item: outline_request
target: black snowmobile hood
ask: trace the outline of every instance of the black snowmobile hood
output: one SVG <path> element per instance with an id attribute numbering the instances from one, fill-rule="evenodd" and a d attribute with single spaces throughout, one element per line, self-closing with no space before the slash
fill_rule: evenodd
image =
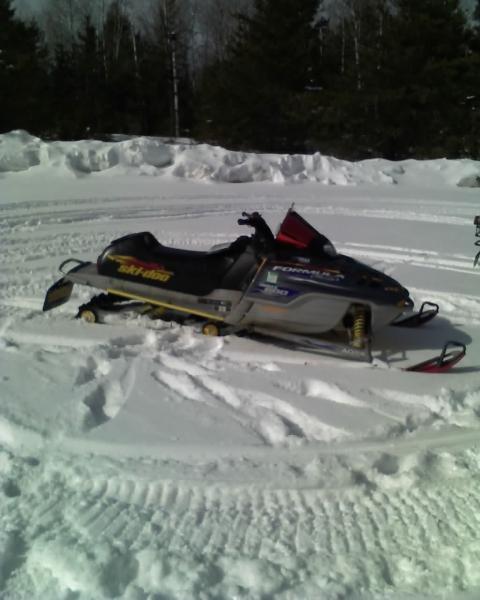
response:
<path id="1" fill-rule="evenodd" d="M 266 266 L 268 270 L 267 279 L 276 284 L 305 293 L 312 292 L 334 294 L 353 297 L 382 304 L 410 305 L 409 291 L 393 278 L 363 263 L 345 255 L 338 255 L 333 258 L 316 259 L 302 255 L 293 255 L 287 256 L 283 254 L 269 260 Z"/>

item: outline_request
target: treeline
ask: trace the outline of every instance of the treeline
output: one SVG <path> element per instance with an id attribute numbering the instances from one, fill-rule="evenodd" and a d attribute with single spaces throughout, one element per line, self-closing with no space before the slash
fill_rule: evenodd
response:
<path id="1" fill-rule="evenodd" d="M 354 159 L 381 156 L 388 158 L 480 157 L 480 1 L 468 18 L 457 0 L 380 0 L 292 0 L 153 0 L 129 4 L 128 0 L 50 0 L 36 22 L 25 22 L 16 16 L 10 0 L 0 0 L 0 131 L 22 128 L 46 137 L 66 139 L 104 136 L 114 133 L 172 136 L 179 134 L 233 148 L 277 152 L 321 152 Z"/>

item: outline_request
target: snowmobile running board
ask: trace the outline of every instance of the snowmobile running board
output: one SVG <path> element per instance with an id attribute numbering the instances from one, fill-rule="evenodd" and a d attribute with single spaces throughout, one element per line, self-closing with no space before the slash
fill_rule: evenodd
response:
<path id="1" fill-rule="evenodd" d="M 323 355 L 330 356 L 363 362 L 373 363 L 373 359 L 370 348 L 370 344 L 366 344 L 365 348 L 361 349 L 345 344 L 331 342 L 317 338 L 308 336 L 304 336 L 269 330 L 265 328 L 255 327 L 252 332 L 268 337 L 282 340 L 292 343 L 299 349 L 315 351 Z M 466 355 L 466 346 L 460 342 L 448 341 L 444 346 L 440 354 L 434 357 L 413 365 L 400 369 L 404 371 L 422 373 L 442 373 L 448 371 L 458 363 Z"/>
<path id="2" fill-rule="evenodd" d="M 364 348 L 356 348 L 350 345 L 341 343 L 331 342 L 327 340 L 311 336 L 307 336 L 272 330 L 266 328 L 255 326 L 250 330 L 263 336 L 285 341 L 300 349 L 315 351 L 323 355 L 331 356 L 364 362 L 372 362 L 372 356 L 370 350 L 370 344 L 366 344 Z"/>

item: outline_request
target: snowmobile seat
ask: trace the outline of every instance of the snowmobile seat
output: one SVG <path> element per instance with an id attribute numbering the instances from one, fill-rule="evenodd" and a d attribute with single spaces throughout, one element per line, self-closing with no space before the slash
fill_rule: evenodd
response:
<path id="1" fill-rule="evenodd" d="M 251 240 L 248 236 L 241 236 L 227 247 L 209 251 L 194 251 L 174 248 L 162 245 L 149 231 L 125 236 L 112 242 L 100 256 L 97 264 L 100 273 L 140 283 L 146 283 L 167 289 L 200 296 L 205 295 L 220 287 L 224 289 L 239 289 L 246 274 L 256 262 L 254 252 L 247 252 L 247 258 L 242 256 L 247 250 Z M 148 278 L 148 271 L 162 270 L 168 274 L 164 279 Z M 118 256 L 122 261 L 129 260 L 136 264 L 137 268 L 118 268 Z M 231 269 L 238 260 L 238 268 Z"/>

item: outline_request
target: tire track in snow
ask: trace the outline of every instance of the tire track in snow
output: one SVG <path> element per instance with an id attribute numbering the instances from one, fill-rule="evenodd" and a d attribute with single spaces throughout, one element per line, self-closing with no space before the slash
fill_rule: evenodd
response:
<path id="1" fill-rule="evenodd" d="M 353 243 L 344 243 L 337 246 L 344 253 L 351 256 L 369 260 L 377 263 L 406 264 L 420 268 L 437 269 L 452 271 L 480 277 L 480 273 L 473 266 L 473 261 L 471 256 L 464 256 L 444 257 L 440 253 L 418 249 L 410 249 L 399 247 Z"/>
<path id="2" fill-rule="evenodd" d="M 305 575 L 313 575 L 320 561 L 332 581 L 343 581 L 343 564 L 339 557 L 348 555 L 353 585 L 366 591 L 392 591 L 398 584 L 403 592 L 436 592 L 442 586 L 448 591 L 462 585 L 469 562 L 475 560 L 480 522 L 479 504 L 480 482 L 477 478 L 454 477 L 440 485 L 425 479 L 391 487 L 386 477 L 382 489 L 375 482 L 359 478 L 344 489 L 297 489 L 280 484 L 272 490 L 259 485 L 203 485 L 193 481 L 155 480 L 148 476 L 136 477 L 111 466 L 93 473 L 86 462 L 64 457 L 46 463 L 35 481 L 15 500 L 16 521 L 22 523 L 25 560 L 7 579 L 3 591 L 7 595 L 34 560 L 36 573 L 47 579 L 55 576 L 37 552 L 32 559 L 33 548 L 44 546 L 60 553 L 65 550 L 76 553 L 81 559 L 92 539 L 101 547 L 119 552 L 118 560 L 129 564 L 136 561 L 141 553 L 149 552 L 149 568 L 156 569 L 167 556 L 174 556 L 184 565 L 201 555 L 203 564 L 219 571 L 219 588 L 228 581 L 228 567 L 247 561 L 264 561 L 284 574 L 290 585 L 295 579 L 294 571 L 300 562 Z M 458 558 L 439 568 L 439 555 L 450 551 Z M 406 580 L 399 565 L 408 558 L 412 566 Z M 145 585 L 144 593 L 153 593 L 146 583 L 133 579 L 125 584 Z M 100 562 L 94 566 L 100 571 L 107 567 Z"/>
<path id="3" fill-rule="evenodd" d="M 286 401 L 267 393 L 247 389 L 240 389 L 223 382 L 219 375 L 196 365 L 192 366 L 185 360 L 163 353 L 161 357 L 163 368 L 155 374 L 157 379 L 175 393 L 195 402 L 205 402 L 213 406 L 226 407 L 232 417 L 244 426 L 253 430 L 266 444 L 273 445 L 284 442 L 290 436 L 299 439 L 336 439 L 347 437 L 348 433 L 340 428 L 315 418 L 310 414 Z"/>
<path id="4" fill-rule="evenodd" d="M 319 215 L 328 215 L 358 218 L 376 219 L 402 221 L 410 221 L 452 225 L 461 226 L 471 226 L 473 220 L 469 217 L 460 217 L 455 214 L 445 214 L 430 212 L 423 213 L 418 210 L 410 210 L 382 209 L 362 208 L 360 209 L 333 205 L 333 206 L 324 205 L 319 207 L 302 207 L 303 212 Z"/>

